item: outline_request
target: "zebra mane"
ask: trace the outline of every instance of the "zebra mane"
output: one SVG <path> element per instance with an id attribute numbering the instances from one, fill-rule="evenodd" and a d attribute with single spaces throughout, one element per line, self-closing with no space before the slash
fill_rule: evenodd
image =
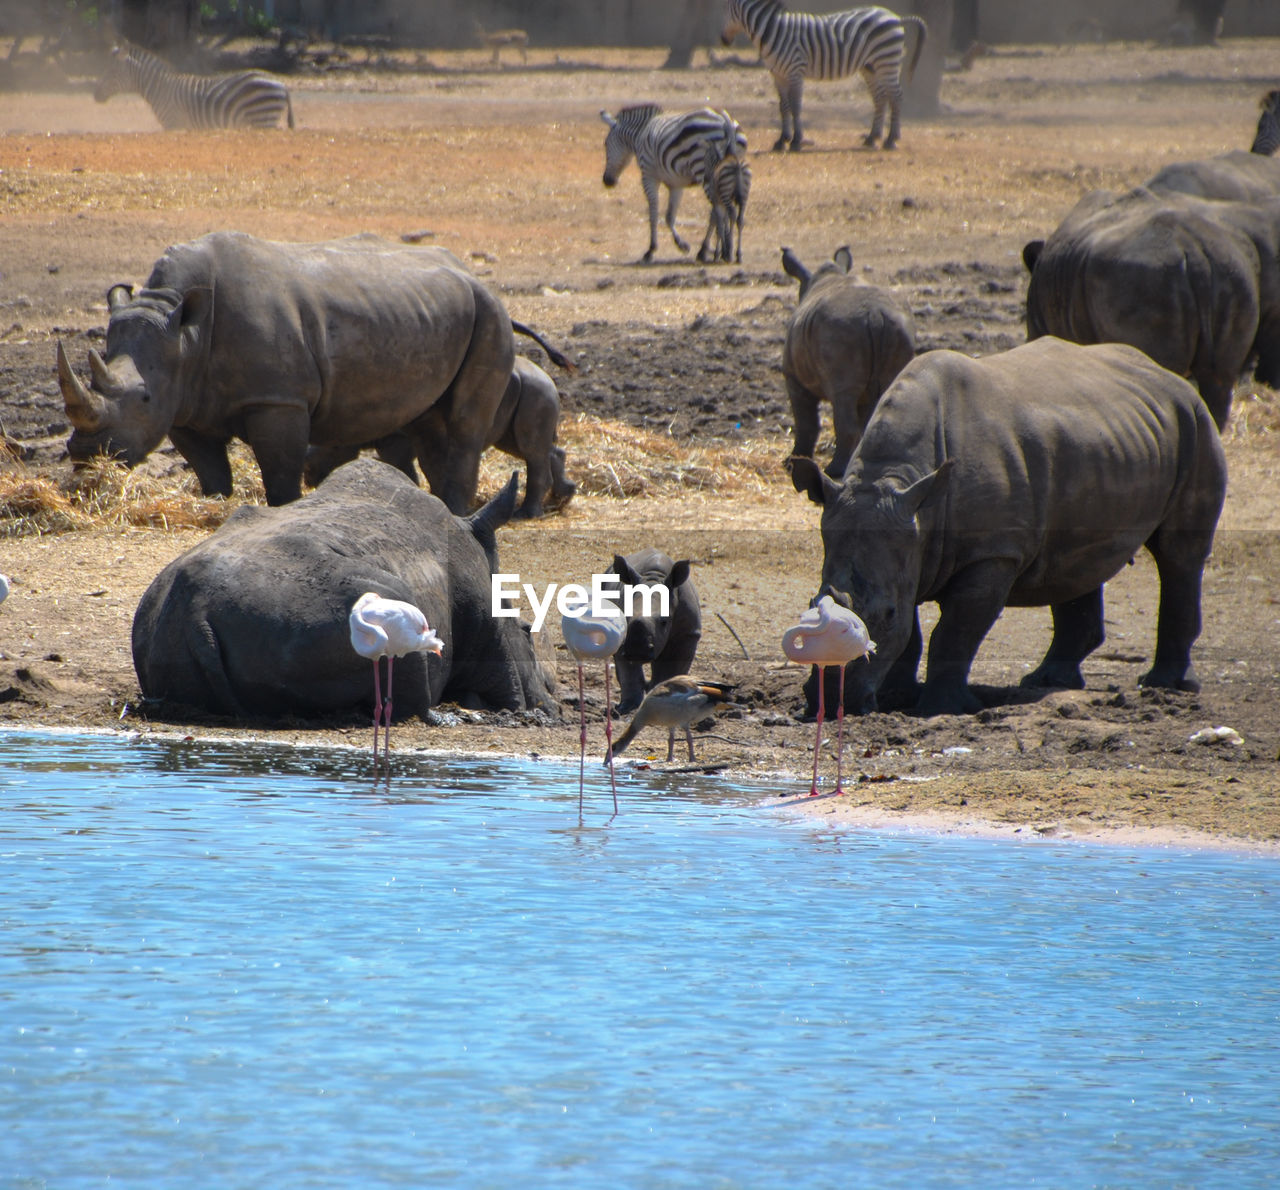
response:
<path id="1" fill-rule="evenodd" d="M 627 105 L 619 109 L 616 114 L 617 118 L 633 114 L 644 114 L 648 120 L 661 113 L 663 109 L 660 104 L 652 102 L 646 102 Z"/>

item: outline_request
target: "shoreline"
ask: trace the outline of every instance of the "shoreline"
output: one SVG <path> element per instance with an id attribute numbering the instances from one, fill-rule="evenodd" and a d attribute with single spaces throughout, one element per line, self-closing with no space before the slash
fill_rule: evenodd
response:
<path id="1" fill-rule="evenodd" d="M 938 838 L 967 838 L 1024 844 L 1063 843 L 1158 850 L 1208 851 L 1280 859 L 1280 840 L 1264 840 L 1167 824 L 1145 825 L 1118 822 L 1090 823 L 1037 821 L 1033 815 L 1017 821 L 915 806 L 888 807 L 871 798 L 855 801 L 864 791 L 864 785 L 855 775 L 840 796 L 828 791 L 817 795 L 776 793 L 776 786 L 790 783 L 803 787 L 809 776 L 789 770 L 751 771 L 711 760 L 702 765 L 675 764 L 669 769 L 655 762 L 632 758 L 618 761 L 620 771 L 717 776 L 729 775 L 739 786 L 767 787 L 780 801 L 757 800 L 752 808 L 826 828 L 932 836 Z M 230 729 L 63 726 L 10 722 L 0 724 L 0 736 L 22 733 L 49 736 L 88 736 L 112 738 L 127 742 L 210 743 L 263 746 L 275 749 L 368 752 L 367 729 L 358 729 L 361 743 L 329 738 L 307 738 L 307 734 L 290 729 L 292 739 Z M 578 758 L 567 754 L 486 749 L 427 747 L 407 744 L 395 749 L 397 755 L 410 759 L 537 761 L 576 766 Z M 938 776 L 900 779 L 889 784 L 900 787 L 920 787 L 954 779 Z"/>

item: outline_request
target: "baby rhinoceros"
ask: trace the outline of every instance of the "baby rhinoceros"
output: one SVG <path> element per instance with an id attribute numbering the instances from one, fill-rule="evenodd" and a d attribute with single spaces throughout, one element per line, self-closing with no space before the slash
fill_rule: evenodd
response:
<path id="1" fill-rule="evenodd" d="M 847 245 L 811 273 L 788 247 L 781 250 L 784 271 L 799 282 L 799 303 L 788 328 L 782 365 L 794 420 L 794 455 L 813 457 L 819 432 L 819 405 L 823 400 L 831 402 L 836 446 L 826 474 L 840 479 L 879 397 L 915 354 L 915 332 L 912 314 L 888 291 L 861 283 L 849 275 L 853 260 Z"/>
<path id="2" fill-rule="evenodd" d="M 980 360 L 952 351 L 932 351 L 911 363 L 881 399 L 841 484 L 821 473 L 812 459 L 795 459 L 793 476 L 823 508 L 823 589 L 861 616 L 878 649 L 869 661 L 855 661 L 846 671 L 846 703 L 862 712 L 914 704 L 920 714 L 969 713 L 983 708 L 969 684 L 969 671 L 981 642 L 1006 606 L 1050 606 L 1053 638 L 1041 663 L 1022 680 L 1030 687 L 1083 688 L 1082 662 L 1104 639 L 1103 586 L 1145 546 L 1154 559 L 1161 580 L 1154 660 L 1139 684 L 1192 691 L 1200 689 L 1189 654 L 1199 632 L 1202 574 L 1225 495 L 1227 465 L 1211 414 L 1190 384 L 1125 344 L 1081 346 L 1046 337 Z M 923 640 L 916 605 L 936 601 L 941 614 L 930 638 L 925 684 L 916 681 Z"/>
<path id="3" fill-rule="evenodd" d="M 686 559 L 676 562 L 656 549 L 648 548 L 625 556 L 615 555 L 610 572 L 618 575 L 623 583 L 630 586 L 665 587 L 668 594 L 668 615 L 661 615 L 656 596 L 646 605 L 643 599 L 636 599 L 636 615 L 627 606 L 627 632 L 615 660 L 620 689 L 619 712 L 624 714 L 639 708 L 647 689 L 670 678 L 686 674 L 691 670 L 701 635 L 700 599 L 689 576 L 690 564 Z M 646 684 L 643 666 L 651 665 L 650 681 Z"/>

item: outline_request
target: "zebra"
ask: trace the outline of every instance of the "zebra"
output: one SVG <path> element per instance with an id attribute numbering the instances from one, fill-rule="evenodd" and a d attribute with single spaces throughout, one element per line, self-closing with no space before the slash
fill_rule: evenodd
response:
<path id="1" fill-rule="evenodd" d="M 675 218 L 684 187 L 702 184 L 706 162 L 707 143 L 721 141 L 732 131 L 737 153 L 745 155 L 747 143 L 739 125 L 726 113 L 707 108 L 664 116 L 659 105 L 645 102 L 620 109 L 616 116 L 602 109 L 599 116 L 609 127 L 605 142 L 606 163 L 602 181 L 607 188 L 615 186 L 622 171 L 634 156 L 641 172 L 641 182 L 648 205 L 650 242 L 642 261 L 651 262 L 656 251 L 660 183 L 668 188 L 666 223 L 680 252 L 689 252 L 689 246 L 676 231 Z M 704 252 L 714 228 L 714 212 L 703 245 Z"/>
<path id="2" fill-rule="evenodd" d="M 1255 138 L 1251 146 L 1251 152 L 1263 155 L 1273 155 L 1280 146 L 1280 90 L 1272 90 L 1265 94 L 1261 102 L 1262 113 L 1258 122 Z"/>
<path id="3" fill-rule="evenodd" d="M 98 83 L 94 93 L 95 101 L 104 102 L 116 93 L 141 92 L 165 129 L 213 129 L 247 127 L 276 127 L 284 114 L 289 128 L 295 127 L 289 91 L 278 79 L 257 71 L 204 75 L 180 73 L 170 68 L 162 59 L 140 47 L 128 44 L 114 48 L 109 66 Z"/>
<path id="4" fill-rule="evenodd" d="M 825 81 L 860 73 L 871 92 L 874 108 L 871 128 L 863 143 L 873 147 L 880 139 L 886 106 L 890 113 L 889 128 L 883 147 L 891 150 L 899 140 L 904 54 L 908 24 L 916 30 L 915 48 L 907 68 L 908 79 L 917 64 L 927 32 L 925 22 L 916 16 L 901 17 L 883 7 L 865 7 L 824 15 L 791 13 L 780 0 L 729 0 L 721 40 L 728 47 L 738 33 L 745 33 L 755 45 L 771 73 L 779 99 L 781 134 L 772 149 L 802 149 L 801 111 L 803 86 L 806 76 Z"/>
<path id="5" fill-rule="evenodd" d="M 732 259 L 741 264 L 741 237 L 745 208 L 751 187 L 752 173 L 747 161 L 737 152 L 736 139 L 731 142 L 728 135 L 725 141 L 708 142 L 704 160 L 703 187 L 712 208 L 712 218 L 717 239 L 717 252 L 708 257 L 706 240 L 698 255 L 700 260 L 718 259 L 727 262 Z M 737 230 L 736 253 L 733 232 L 735 224 Z"/>

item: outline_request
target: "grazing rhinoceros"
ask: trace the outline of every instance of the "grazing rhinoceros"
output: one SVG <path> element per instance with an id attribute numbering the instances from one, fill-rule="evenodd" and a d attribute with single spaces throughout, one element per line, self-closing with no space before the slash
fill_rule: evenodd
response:
<path id="1" fill-rule="evenodd" d="M 1270 385 L 1280 384 L 1280 197 L 1248 203 L 1199 199 L 1181 194 L 1159 194 L 1140 188 L 1118 197 L 1099 191 L 1083 197 L 1047 241 L 1033 241 L 1024 247 L 1023 260 L 1031 274 L 1027 298 L 1028 339 L 1051 334 L 1080 343 L 1122 342 L 1136 346 L 1173 372 L 1193 378 L 1220 429 L 1228 419 L 1233 387 L 1255 353 L 1257 378 Z"/>
<path id="2" fill-rule="evenodd" d="M 1198 690 L 1189 651 L 1200 630 L 1201 578 L 1226 489 L 1223 449 L 1208 410 L 1190 385 L 1129 346 L 1117 344 L 1083 347 L 1048 337 L 981 360 L 950 351 L 933 351 L 914 361 L 883 396 L 841 484 L 822 474 L 811 459 L 794 462 L 811 498 L 824 505 L 822 532 L 825 551 L 821 590 L 852 606 L 877 644 L 875 656 L 847 667 L 847 702 L 860 712 L 913 703 L 925 714 L 973 712 L 982 706 L 968 684 L 969 668 L 985 635 L 1006 606 L 1051 606 L 1054 632 L 1049 650 L 1023 686 L 1082 688 L 1081 661 L 1104 640 L 1102 586 L 1145 545 L 1156 561 L 1161 584 L 1155 658 L 1141 685 Z M 930 638 L 926 681 L 916 683 L 922 642 L 916 605 L 936 600 L 942 614 Z"/>
<path id="3" fill-rule="evenodd" d="M 1164 167 L 1143 184 L 1149 190 L 1159 193 L 1181 193 L 1208 199 L 1249 202 L 1280 196 L 1280 160 L 1252 151 L 1235 150 L 1212 158 L 1170 164 Z"/>
<path id="4" fill-rule="evenodd" d="M 668 616 L 660 616 L 656 598 L 647 610 L 650 614 L 628 615 L 625 640 L 614 658 L 620 689 L 619 713 L 628 713 L 640 705 L 647 689 L 667 679 L 690 672 L 701 636 L 700 600 L 689 576 L 690 565 L 687 559 L 675 562 L 657 549 L 647 548 L 625 556 L 615 555 L 609 573 L 617 574 L 625 585 L 665 586 L 669 593 Z M 643 666 L 651 664 L 650 680 L 646 683 Z"/>
<path id="5" fill-rule="evenodd" d="M 232 490 L 226 443 L 237 436 L 251 446 L 261 470 L 268 502 L 279 505 L 298 498 L 307 445 L 366 444 L 401 428 L 439 401 L 444 403 L 451 452 L 437 493 L 454 512 L 468 512 L 475 495 L 480 454 L 510 376 L 514 355 L 511 321 L 501 303 L 446 250 L 392 245 L 369 235 L 318 244 L 273 243 L 239 233 L 216 233 L 167 249 L 138 295 L 122 284 L 110 289 L 106 359 L 90 350 L 91 387 L 74 375 L 60 343 L 57 362 L 67 415 L 74 429 L 67 446 L 74 461 L 106 451 L 135 466 L 168 435 L 195 471 L 206 494 L 226 494 Z"/>
<path id="6" fill-rule="evenodd" d="M 819 431 L 819 405 L 824 399 L 832 404 L 836 446 L 826 473 L 839 479 L 882 392 L 915 355 L 913 316 L 888 291 L 861 283 L 849 275 L 853 256 L 846 245 L 811 273 L 788 247 L 781 250 L 784 271 L 799 282 L 799 303 L 789 325 L 783 352 L 782 367 L 793 412 L 795 456 L 813 456 Z"/>
<path id="7" fill-rule="evenodd" d="M 553 672 L 537 657 L 527 624 L 491 614 L 491 576 L 497 565 L 495 531 L 511 517 L 518 491 L 515 475 L 501 494 L 467 519 L 456 517 L 438 500 L 380 461 L 362 458 L 338 470 L 315 493 L 281 508 L 242 507 L 211 536 L 176 559 L 150 584 L 134 616 L 132 642 L 135 667 L 144 697 L 242 718 L 368 710 L 373 700 L 370 664 L 351 647 L 348 618 L 353 604 L 366 590 L 417 605 L 444 643 L 442 657 L 411 654 L 395 664 L 395 711 L 421 715 L 444 699 L 508 709 L 539 708 L 555 712 Z"/>
<path id="8" fill-rule="evenodd" d="M 567 503 L 577 489 L 565 472 L 565 451 L 556 443 L 561 401 L 554 381 L 541 367 L 518 355 L 507 388 L 486 438 L 486 446 L 493 446 L 526 462 L 526 491 L 516 517 L 542 516 L 548 492 L 556 504 Z M 405 430 L 383 438 L 373 444 L 380 458 L 415 478 L 415 457 L 433 491 L 448 477 L 447 460 L 451 450 L 446 413 L 436 405 Z M 307 455 L 304 476 L 309 485 L 317 486 L 335 467 L 357 456 L 359 447 L 311 447 Z"/>

